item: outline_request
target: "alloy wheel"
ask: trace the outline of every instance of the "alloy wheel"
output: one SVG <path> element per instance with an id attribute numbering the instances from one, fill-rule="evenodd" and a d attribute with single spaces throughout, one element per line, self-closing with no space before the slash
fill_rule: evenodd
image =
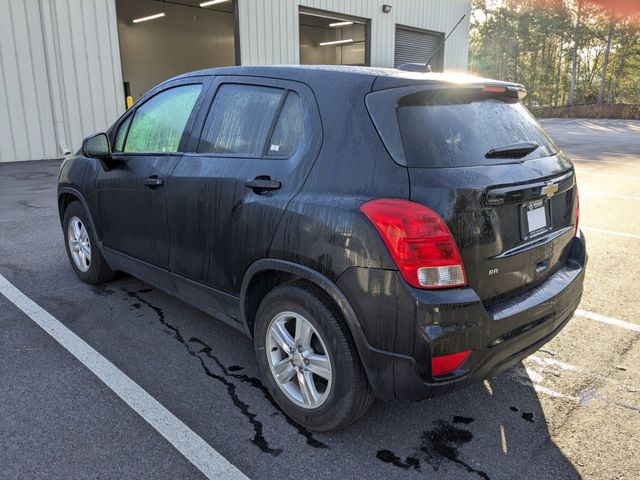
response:
<path id="1" fill-rule="evenodd" d="M 267 331 L 266 348 L 267 358 L 272 375 L 277 385 L 290 400 L 302 408 L 309 409 L 317 408 L 325 402 L 328 397 L 332 387 L 332 364 L 325 344 L 318 332 L 308 320 L 298 313 L 288 311 L 277 314 L 271 321 Z"/>
<path id="2" fill-rule="evenodd" d="M 83 272 L 87 272 L 89 270 L 91 262 L 91 246 L 88 232 L 83 222 L 79 218 L 74 216 L 69 219 L 67 233 L 69 249 L 74 262 L 77 268 Z"/>

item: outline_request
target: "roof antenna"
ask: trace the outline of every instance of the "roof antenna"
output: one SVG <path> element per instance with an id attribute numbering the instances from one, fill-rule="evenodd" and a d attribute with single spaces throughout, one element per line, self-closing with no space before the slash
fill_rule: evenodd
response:
<path id="1" fill-rule="evenodd" d="M 431 62 L 436 55 L 444 45 L 446 41 L 457 28 L 466 16 L 467 15 L 465 12 L 453 28 L 449 33 L 442 41 L 440 44 L 427 61 L 425 65 L 425 68 L 427 72 L 431 72 Z"/>

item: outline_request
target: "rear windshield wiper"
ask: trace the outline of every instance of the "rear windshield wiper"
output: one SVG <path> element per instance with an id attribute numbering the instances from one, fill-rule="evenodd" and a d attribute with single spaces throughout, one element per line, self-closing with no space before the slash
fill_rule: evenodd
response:
<path id="1" fill-rule="evenodd" d="M 485 155 L 486 158 L 521 158 L 535 151 L 540 146 L 534 142 L 520 142 L 491 149 Z"/>

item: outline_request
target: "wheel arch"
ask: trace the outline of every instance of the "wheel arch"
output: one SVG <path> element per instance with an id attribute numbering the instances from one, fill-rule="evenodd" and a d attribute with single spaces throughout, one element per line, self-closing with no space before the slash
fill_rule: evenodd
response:
<path id="1" fill-rule="evenodd" d="M 80 202 L 90 219 L 93 225 L 93 220 L 87 203 L 82 194 L 76 189 L 72 187 L 61 187 L 58 192 L 58 208 L 60 220 L 62 222 L 64 217 L 64 213 L 69 205 L 74 201 Z"/>
<path id="2" fill-rule="evenodd" d="M 261 300 L 270 290 L 283 283 L 294 280 L 300 279 L 308 281 L 322 290 L 336 306 L 341 314 L 360 351 L 361 342 L 365 341 L 362 328 L 352 307 L 346 297 L 330 279 L 318 272 L 308 267 L 288 261 L 276 259 L 263 259 L 255 262 L 248 268 L 242 283 L 240 295 L 240 315 L 247 334 L 253 339 L 253 327 L 257 310 Z"/>
<path id="3" fill-rule="evenodd" d="M 64 213 L 67 207 L 74 201 L 78 201 L 82 206 L 90 222 L 97 240 L 98 247 L 103 255 L 104 257 L 104 253 L 95 222 L 88 204 L 80 191 L 70 186 L 65 186 L 58 189 L 58 208 L 61 226 L 64 220 Z"/>

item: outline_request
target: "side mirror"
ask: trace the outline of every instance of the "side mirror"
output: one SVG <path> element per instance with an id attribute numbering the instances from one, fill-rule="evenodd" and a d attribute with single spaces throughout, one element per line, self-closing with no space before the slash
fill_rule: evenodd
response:
<path id="1" fill-rule="evenodd" d="M 99 160 L 109 160 L 111 157 L 111 147 L 109 137 L 104 133 L 100 133 L 87 137 L 82 144 L 82 154 L 86 157 L 91 158 L 95 158 Z"/>

